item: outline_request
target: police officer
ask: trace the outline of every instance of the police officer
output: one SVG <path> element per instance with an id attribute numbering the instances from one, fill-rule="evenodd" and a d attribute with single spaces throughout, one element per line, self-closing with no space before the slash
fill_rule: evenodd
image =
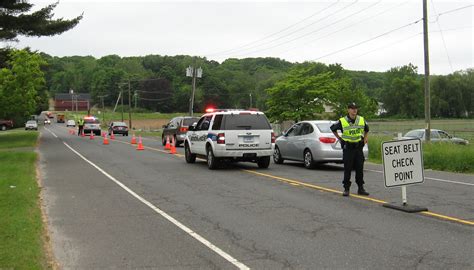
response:
<path id="1" fill-rule="evenodd" d="M 350 179 L 352 170 L 355 169 L 356 175 L 355 174 L 356 183 L 358 186 L 358 194 L 366 196 L 370 194 L 364 189 L 363 170 L 363 165 L 364 161 L 363 148 L 368 141 L 368 136 L 369 128 L 363 117 L 358 115 L 358 106 L 353 102 L 348 104 L 347 109 L 348 113 L 345 117 L 341 117 L 338 122 L 332 125 L 331 129 L 333 133 L 338 139 L 340 141 L 343 152 L 344 173 L 343 186 L 344 187 L 343 196 L 349 196 L 351 183 Z M 342 137 L 337 132 L 337 130 L 342 130 Z"/>
<path id="2" fill-rule="evenodd" d="M 84 125 L 84 119 L 81 117 L 80 117 L 77 122 L 78 122 L 78 136 L 80 136 L 82 134 Z"/>

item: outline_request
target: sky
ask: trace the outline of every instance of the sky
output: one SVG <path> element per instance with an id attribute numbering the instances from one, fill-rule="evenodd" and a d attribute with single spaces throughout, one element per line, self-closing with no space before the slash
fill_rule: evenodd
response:
<path id="1" fill-rule="evenodd" d="M 405 65 L 411 63 L 418 67 L 418 73 L 424 73 L 423 41 L 422 0 L 364 0 L 274 1 L 156 1 L 151 0 L 133 1 L 129 0 L 115 1 L 108 0 L 98 1 L 62 0 L 54 10 L 54 18 L 71 19 L 83 13 L 84 17 L 76 27 L 60 35 L 49 37 L 20 37 L 18 42 L 10 42 L 6 44 L 18 48 L 28 47 L 55 56 L 91 55 L 97 58 L 113 54 L 121 56 L 170 55 L 188 55 L 205 57 L 210 60 L 221 62 L 228 58 L 277 57 L 292 62 L 316 61 L 328 64 L 339 63 L 347 70 L 386 71 L 393 67 Z M 446 74 L 474 67 L 473 62 L 474 51 L 473 46 L 474 0 L 428 0 L 430 74 Z M 52 0 L 30 0 L 35 10 L 55 2 Z"/>

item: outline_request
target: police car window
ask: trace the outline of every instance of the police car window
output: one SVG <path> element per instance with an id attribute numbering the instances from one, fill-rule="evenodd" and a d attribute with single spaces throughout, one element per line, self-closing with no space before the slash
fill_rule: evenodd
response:
<path id="1" fill-rule="evenodd" d="M 424 131 L 418 130 L 420 131 L 416 130 L 413 130 L 415 131 L 411 131 L 405 134 L 404 136 L 407 137 L 422 138 L 424 134 Z"/>
<path id="2" fill-rule="evenodd" d="M 84 119 L 84 123 L 89 124 L 98 124 L 101 122 L 96 118 L 87 118 L 89 119 Z"/>
<path id="3" fill-rule="evenodd" d="M 217 114 L 219 115 L 215 115 L 214 121 L 213 123 L 212 130 L 220 130 L 221 128 L 221 127 L 223 116 L 222 114 Z"/>
<path id="4" fill-rule="evenodd" d="M 261 114 L 228 114 L 224 115 L 221 130 L 263 130 L 272 129 L 265 115 Z"/>
<path id="5" fill-rule="evenodd" d="M 442 139 L 449 139 L 450 137 L 451 136 L 447 133 L 443 131 L 439 131 L 439 135 L 440 135 Z"/>
<path id="6" fill-rule="evenodd" d="M 210 122 L 210 121 L 212 118 L 212 116 L 206 116 L 201 119 L 200 124 L 198 124 L 198 126 L 197 130 L 208 130 Z"/>

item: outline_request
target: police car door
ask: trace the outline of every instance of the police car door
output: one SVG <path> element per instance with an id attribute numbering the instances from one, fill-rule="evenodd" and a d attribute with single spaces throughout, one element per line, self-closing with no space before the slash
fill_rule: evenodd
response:
<path id="1" fill-rule="evenodd" d="M 207 154 L 206 151 L 205 147 L 208 133 L 209 126 L 212 118 L 212 115 L 206 115 L 208 116 L 203 116 L 199 121 L 196 127 L 195 136 L 195 140 L 193 141 L 194 145 L 193 148 L 193 152 L 199 154 L 203 155 Z"/>

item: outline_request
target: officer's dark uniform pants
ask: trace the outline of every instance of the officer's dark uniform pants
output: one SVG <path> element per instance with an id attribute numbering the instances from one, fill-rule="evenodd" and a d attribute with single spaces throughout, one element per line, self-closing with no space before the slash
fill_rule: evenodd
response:
<path id="1" fill-rule="evenodd" d="M 351 181 L 350 180 L 351 176 L 351 172 L 354 168 L 355 174 L 356 184 L 360 187 L 364 186 L 363 173 L 363 165 L 365 159 L 363 153 L 363 145 L 346 143 L 346 145 L 343 150 L 344 174 L 343 185 L 345 189 L 349 189 L 351 185 Z"/>
<path id="2" fill-rule="evenodd" d="M 81 134 L 83 130 L 83 126 L 79 125 L 78 128 L 78 136 L 81 135 Z"/>

